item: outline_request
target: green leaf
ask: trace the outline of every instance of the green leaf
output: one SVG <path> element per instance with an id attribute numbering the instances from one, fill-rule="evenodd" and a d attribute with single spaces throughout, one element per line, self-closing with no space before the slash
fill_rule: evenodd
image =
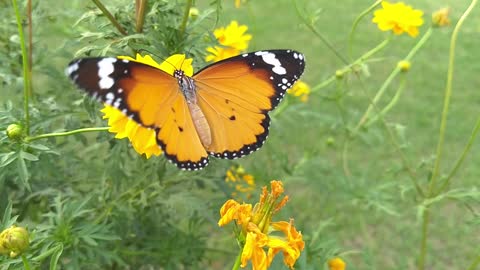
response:
<path id="1" fill-rule="evenodd" d="M 6 166 L 14 161 L 17 157 L 16 152 L 15 152 L 11 151 L 13 152 L 5 153 L 0 154 L 0 168 Z"/>
<path id="2" fill-rule="evenodd" d="M 25 159 L 31 161 L 37 161 L 39 160 L 38 156 L 36 156 L 30 153 L 22 151 L 21 152 L 20 150 L 19 155 L 21 159 Z"/>
<path id="3" fill-rule="evenodd" d="M 50 270 L 55 270 L 57 269 L 57 265 L 60 257 L 63 252 L 63 246 L 64 245 L 60 244 L 55 247 L 55 249 L 56 249 L 54 253 L 51 258 L 50 263 Z"/>

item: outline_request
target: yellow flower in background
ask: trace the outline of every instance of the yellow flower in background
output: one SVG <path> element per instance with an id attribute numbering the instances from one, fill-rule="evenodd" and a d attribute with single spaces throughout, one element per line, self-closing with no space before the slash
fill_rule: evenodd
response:
<path id="1" fill-rule="evenodd" d="M 297 231 L 293 224 L 293 218 L 288 222 L 284 221 L 272 222 L 272 216 L 282 208 L 288 200 L 288 196 L 283 196 L 284 190 L 282 182 L 275 180 L 270 183 L 270 193 L 265 185 L 262 190 L 259 201 L 254 207 L 250 204 L 243 203 L 241 204 L 231 199 L 226 202 L 222 207 L 220 211 L 220 215 L 219 226 L 223 226 L 235 220 L 238 234 L 237 237 L 238 242 L 242 244 L 241 258 L 241 267 L 246 267 L 250 260 L 253 270 L 266 270 L 270 265 L 275 255 L 282 251 L 284 262 L 289 268 L 293 269 L 295 263 L 304 248 L 304 243 L 301 232 Z"/>
<path id="2" fill-rule="evenodd" d="M 287 90 L 287 93 L 300 99 L 300 101 L 304 102 L 304 103 L 308 101 L 309 96 L 310 92 L 310 86 L 304 82 L 300 80 L 299 80 L 291 88 Z"/>
<path id="3" fill-rule="evenodd" d="M 381 2 L 382 9 L 374 11 L 374 17 L 372 21 L 377 24 L 380 30 L 384 31 L 388 31 L 392 30 L 397 36 L 405 32 L 409 34 L 412 37 L 416 37 L 419 32 L 418 28 L 423 24 L 423 18 L 422 20 L 423 12 L 420 10 L 415 10 L 410 6 L 406 5 L 402 2 L 395 3 L 393 4 L 386 1 Z"/>
<path id="4" fill-rule="evenodd" d="M 255 179 L 253 175 L 246 173 L 245 169 L 240 165 L 234 166 L 229 167 L 226 173 L 225 182 L 229 185 L 231 189 L 236 190 L 230 195 L 239 200 L 242 194 L 247 199 L 251 198 L 252 194 L 255 190 L 256 186 L 255 183 Z"/>
<path id="5" fill-rule="evenodd" d="M 248 44 L 252 37 L 252 35 L 245 33 L 249 28 L 245 25 L 239 25 L 237 21 L 233 21 L 226 27 L 222 27 L 214 30 L 214 35 L 221 46 L 208 47 L 206 52 L 211 53 L 205 57 L 206 62 L 213 61 L 219 61 L 239 54 L 248 48 Z"/>
<path id="6" fill-rule="evenodd" d="M 112 106 L 107 105 L 101 110 L 104 114 L 103 118 L 108 119 L 109 131 L 113 133 L 116 133 L 115 138 L 119 139 L 126 138 L 130 140 L 135 151 L 141 154 L 145 154 L 148 159 L 153 155 L 157 156 L 163 153 L 162 152 L 156 141 L 154 130 L 143 127 L 114 107 Z M 127 56 L 119 56 L 118 58 L 141 63 L 149 65 L 162 70 L 172 75 L 175 69 L 175 68 L 183 70 L 187 76 L 192 76 L 193 74 L 192 59 L 186 59 L 184 54 L 180 54 L 172 55 L 160 64 L 154 61 L 149 55 L 142 56 L 138 53 L 135 59 Z"/>
<path id="7" fill-rule="evenodd" d="M 211 61 L 215 62 L 228 58 L 238 55 L 242 52 L 241 51 L 234 48 L 230 48 L 226 47 L 225 48 L 217 46 L 213 46 L 215 47 L 208 47 L 207 50 L 210 54 L 205 57 L 205 61 L 209 62 Z"/>
<path id="8" fill-rule="evenodd" d="M 436 11 L 432 14 L 432 21 L 433 25 L 439 27 L 446 26 L 450 24 L 450 20 L 448 16 L 449 16 L 450 9 L 447 7 L 448 8 L 443 8 Z"/>
<path id="9" fill-rule="evenodd" d="M 345 270 L 346 268 L 346 263 L 340 258 L 336 257 L 328 261 L 329 270 Z"/>
<path id="10" fill-rule="evenodd" d="M 407 60 L 402 60 L 397 63 L 397 67 L 401 70 L 399 71 L 405 72 L 409 71 L 411 67 L 411 62 Z"/>
<path id="11" fill-rule="evenodd" d="M 23 227 L 11 226 L 0 233 L 0 254 L 4 255 L 8 255 L 13 258 L 19 256 L 28 249 L 30 243 L 29 238 L 29 234 L 27 230 Z"/>

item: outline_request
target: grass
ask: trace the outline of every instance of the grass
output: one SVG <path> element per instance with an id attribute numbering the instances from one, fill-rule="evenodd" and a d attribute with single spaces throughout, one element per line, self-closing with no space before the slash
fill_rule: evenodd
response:
<path id="1" fill-rule="evenodd" d="M 306 237 L 308 250 L 312 251 L 318 242 L 309 241 L 319 231 L 321 258 L 307 258 L 312 260 L 311 269 L 322 269 L 328 256 L 337 250 L 347 262 L 349 270 L 364 269 L 416 269 L 421 237 L 421 220 L 418 215 L 418 204 L 422 201 L 416 195 L 402 161 L 381 124 L 376 124 L 361 133 L 349 146 L 347 153 L 347 174 L 342 153 L 345 139 L 345 126 L 354 127 L 378 89 L 399 60 L 406 55 L 417 40 L 406 36 L 395 36 L 384 51 L 375 56 L 375 60 L 368 63 L 369 77 L 364 77 L 366 88 L 355 77 L 350 76 L 344 86 L 347 91 L 342 101 L 343 108 L 340 112 L 337 103 L 322 97 L 336 93 L 338 85 L 333 84 L 312 95 L 306 104 L 293 104 L 274 119 L 269 140 L 261 151 L 241 160 L 241 164 L 256 177 L 260 184 L 273 179 L 284 179 L 291 201 L 282 218 L 294 217 L 296 224 Z M 410 164 L 415 170 L 421 184 L 427 184 L 433 164 L 444 94 L 450 37 L 453 27 L 435 29 L 430 40 L 418 53 L 407 76 L 406 88 L 400 101 L 384 119 L 394 131 Z M 345 64 L 303 25 L 292 6 L 293 0 L 271 1 L 252 1 L 240 9 L 234 9 L 232 1 L 226 3 L 218 25 L 224 25 L 233 19 L 247 25 L 253 37 L 249 50 L 291 48 L 306 53 L 307 67 L 303 80 L 313 86 L 322 82 Z M 43 13 L 34 35 L 37 61 L 34 66 L 34 91 L 56 97 L 62 110 L 69 110 L 73 101 L 81 101 L 80 94 L 59 92 L 62 85 L 69 92 L 72 88 L 67 81 L 51 82 L 49 78 L 60 78 L 62 70 L 75 51 L 87 45 L 69 29 L 87 7 L 80 1 L 73 1 L 74 7 L 61 3 L 49 9 L 43 2 L 39 4 Z M 480 98 L 478 94 L 480 53 L 477 48 L 480 19 L 480 10 L 477 6 L 462 29 L 457 46 L 453 92 L 446 136 L 446 143 L 441 169 L 441 175 L 447 174 L 465 146 L 477 117 Z M 478 225 L 472 224 L 474 217 L 464 204 L 446 200 L 433 206 L 426 269 L 466 269 L 478 254 Z M 356 16 L 373 2 L 368 0 L 310 1 L 298 0 L 298 4 L 310 12 L 319 11 L 315 26 L 343 56 L 347 57 L 348 32 Z M 60 139 L 56 143 L 76 153 L 73 164 L 59 156 L 51 159 L 90 181 L 73 180 L 70 184 L 87 193 L 91 190 L 96 176 L 105 174 L 106 168 L 122 168 L 125 164 L 103 164 L 108 154 L 106 133 L 73 142 Z M 380 32 L 368 16 L 360 23 L 354 39 L 353 58 L 357 57 L 383 41 L 388 34 Z M 476 154 L 480 149 L 480 145 L 476 142 L 451 187 L 478 187 L 480 156 Z M 453 26 L 469 3 L 465 0 L 436 1 L 426 0 L 409 3 L 425 12 L 426 25 L 433 10 L 450 5 Z M 97 118 L 75 117 L 78 108 L 72 108 L 72 114 L 53 121 L 52 126 L 103 126 Z M 139 166 L 163 166 L 163 161 L 141 161 L 137 158 L 126 156 L 125 160 Z M 214 161 L 206 170 L 207 175 L 224 169 L 226 161 Z M 191 180 L 186 188 L 195 194 L 195 177 L 181 175 L 174 179 Z M 81 157 L 98 153 L 98 159 L 91 165 Z M 16 100 L 18 89 L 6 89 L 7 97 Z M 399 79 L 388 90 L 386 100 L 392 97 Z M 75 26 L 87 32 L 93 30 L 80 23 Z M 114 171 L 112 175 L 123 174 L 132 177 L 132 172 Z M 0 28 L 6 36 L 14 35 L 7 28 Z M 224 269 L 224 263 L 215 261 L 216 269 Z M 41 68 L 50 66 L 54 60 L 56 68 L 49 70 Z M 207 8 L 205 3 L 198 3 L 200 10 Z M 217 241 L 231 244 L 231 238 Z M 55 173 L 46 171 L 46 180 Z M 122 146 L 118 153 L 125 153 L 126 146 Z M 214 178 L 208 186 L 222 180 Z M 211 30 L 213 19 L 205 27 Z M 65 182 L 69 181 L 70 174 L 65 173 Z M 91 144 L 98 139 L 103 145 Z M 100 185 L 109 185 L 110 178 Z M 166 205 L 173 205 L 178 202 L 173 200 Z M 427 30 L 425 25 L 421 30 L 421 34 Z M 167 169 L 167 175 L 175 170 Z M 181 209 L 187 213 L 192 209 Z"/>

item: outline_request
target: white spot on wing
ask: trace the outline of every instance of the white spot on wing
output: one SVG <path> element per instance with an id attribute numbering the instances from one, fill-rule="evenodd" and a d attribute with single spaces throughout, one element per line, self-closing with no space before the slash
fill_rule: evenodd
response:
<path id="1" fill-rule="evenodd" d="M 99 86 L 99 88 L 104 89 L 108 89 L 112 87 L 114 83 L 114 79 L 108 76 L 113 73 L 114 69 L 114 65 L 113 64 L 118 60 L 115 58 L 104 58 L 97 63 L 98 67 Z"/>
<path id="2" fill-rule="evenodd" d="M 69 66 L 68 65 L 67 72 L 69 75 L 78 70 L 79 67 L 78 62 L 76 62 L 74 63 Z"/>
<path id="3" fill-rule="evenodd" d="M 276 57 L 274 53 L 270 53 L 266 52 L 267 53 L 261 54 L 261 55 L 264 62 L 273 66 L 272 71 L 277 74 L 280 75 L 282 75 L 286 74 L 286 69 L 282 67 L 282 66 L 280 62 Z"/>
<path id="4" fill-rule="evenodd" d="M 105 77 L 101 79 L 100 79 L 99 83 L 99 87 L 102 89 L 108 89 L 112 87 L 114 83 L 114 80 L 111 78 L 107 76 L 108 77 Z"/>

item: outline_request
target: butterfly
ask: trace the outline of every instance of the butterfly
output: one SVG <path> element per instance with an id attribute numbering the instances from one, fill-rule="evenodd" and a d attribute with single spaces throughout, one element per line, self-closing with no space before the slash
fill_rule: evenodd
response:
<path id="1" fill-rule="evenodd" d="M 305 67 L 305 58 L 303 54 L 293 50 L 263 50 L 235 56 L 209 65 L 189 77 L 180 69 L 174 71 L 173 76 L 157 68 L 145 64 L 113 57 L 83 58 L 71 61 L 66 70 L 68 75 L 78 87 L 84 90 L 91 96 L 106 104 L 113 106 L 142 126 L 154 129 L 157 143 L 168 160 L 181 169 L 190 170 L 203 169 L 208 163 L 209 155 L 219 158 L 234 159 L 247 155 L 260 148 L 264 143 L 268 135 L 270 120 L 268 113 L 278 105 L 285 93 L 301 76 Z"/>

